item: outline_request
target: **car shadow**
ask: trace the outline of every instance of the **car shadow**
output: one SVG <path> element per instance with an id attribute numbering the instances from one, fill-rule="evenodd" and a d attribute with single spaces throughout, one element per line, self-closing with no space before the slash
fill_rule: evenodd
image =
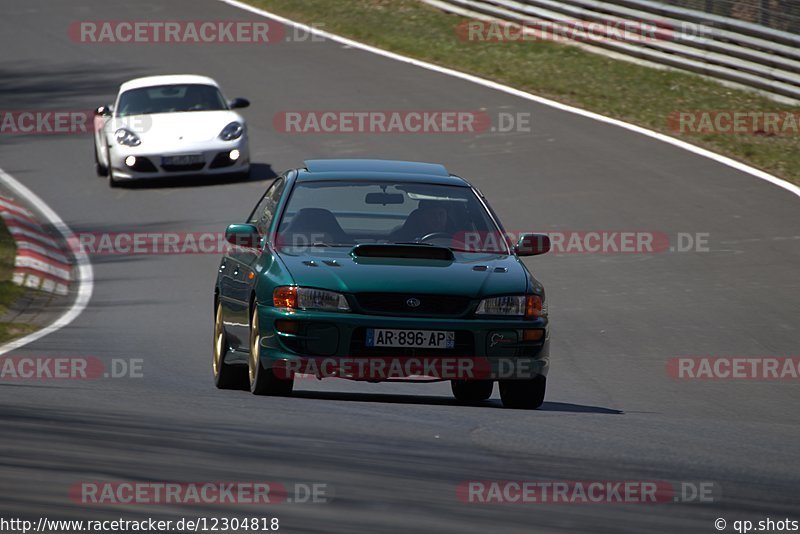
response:
<path id="1" fill-rule="evenodd" d="M 457 401 L 452 397 L 442 396 L 366 393 L 296 390 L 292 393 L 293 397 L 306 399 L 351 402 L 366 402 L 394 404 L 445 406 L 468 406 L 472 407 L 502 409 L 502 403 L 498 398 L 475 403 L 464 403 Z M 551 412 L 623 415 L 624 411 L 602 407 L 558 402 L 545 402 L 538 411 Z"/>
<path id="2" fill-rule="evenodd" d="M 141 179 L 129 182 L 121 182 L 118 187 L 125 189 L 149 189 L 202 187 L 222 185 L 236 183 L 250 183 L 274 180 L 277 176 L 270 164 L 262 163 L 252 163 L 249 175 L 244 176 L 235 174 L 184 176 L 172 178 Z"/>

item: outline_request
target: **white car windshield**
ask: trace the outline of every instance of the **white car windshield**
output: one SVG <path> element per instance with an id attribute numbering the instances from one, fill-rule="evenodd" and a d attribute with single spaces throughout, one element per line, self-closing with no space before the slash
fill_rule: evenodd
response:
<path id="1" fill-rule="evenodd" d="M 212 85 L 194 84 L 180 84 L 174 85 L 155 86 L 133 89 L 120 94 L 117 110 L 117 117 L 163 113 L 226 110 L 228 106 L 218 88 Z"/>

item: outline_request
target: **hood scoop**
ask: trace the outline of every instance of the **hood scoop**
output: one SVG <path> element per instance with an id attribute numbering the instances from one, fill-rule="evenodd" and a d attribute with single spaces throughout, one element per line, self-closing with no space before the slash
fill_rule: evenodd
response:
<path id="1" fill-rule="evenodd" d="M 449 248 L 419 244 L 362 244 L 352 248 L 351 255 L 355 258 L 388 258 L 411 259 L 453 261 L 454 257 L 453 253 Z"/>

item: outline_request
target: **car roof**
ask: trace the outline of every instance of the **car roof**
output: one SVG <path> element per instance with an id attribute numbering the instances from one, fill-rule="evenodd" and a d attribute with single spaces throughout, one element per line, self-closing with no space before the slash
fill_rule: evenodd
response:
<path id="1" fill-rule="evenodd" d="M 364 159 L 322 159 L 305 161 L 306 168 L 300 170 L 296 181 L 303 182 L 325 180 L 346 180 L 351 181 L 391 180 L 469 187 L 469 183 L 457 176 L 451 175 L 443 165 L 417 162 L 388 160 Z"/>
<path id="2" fill-rule="evenodd" d="M 209 85 L 218 87 L 217 82 L 210 77 L 195 75 L 164 75 L 160 76 L 152 76 L 139 78 L 128 81 L 122 84 L 120 88 L 120 92 L 139 88 L 165 85 L 188 84 L 192 84 Z"/>

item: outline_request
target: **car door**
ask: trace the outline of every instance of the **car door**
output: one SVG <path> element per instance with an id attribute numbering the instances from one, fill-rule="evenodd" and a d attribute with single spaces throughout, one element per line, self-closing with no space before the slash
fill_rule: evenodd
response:
<path id="1" fill-rule="evenodd" d="M 221 298 L 224 298 L 224 315 L 229 342 L 235 348 L 249 349 L 250 301 L 256 279 L 256 264 L 260 260 L 275 212 L 286 185 L 286 179 L 282 176 L 272 184 L 247 221 L 257 227 L 262 237 L 259 246 L 254 248 L 235 248 L 225 257 L 220 267 L 221 287 Z"/>

